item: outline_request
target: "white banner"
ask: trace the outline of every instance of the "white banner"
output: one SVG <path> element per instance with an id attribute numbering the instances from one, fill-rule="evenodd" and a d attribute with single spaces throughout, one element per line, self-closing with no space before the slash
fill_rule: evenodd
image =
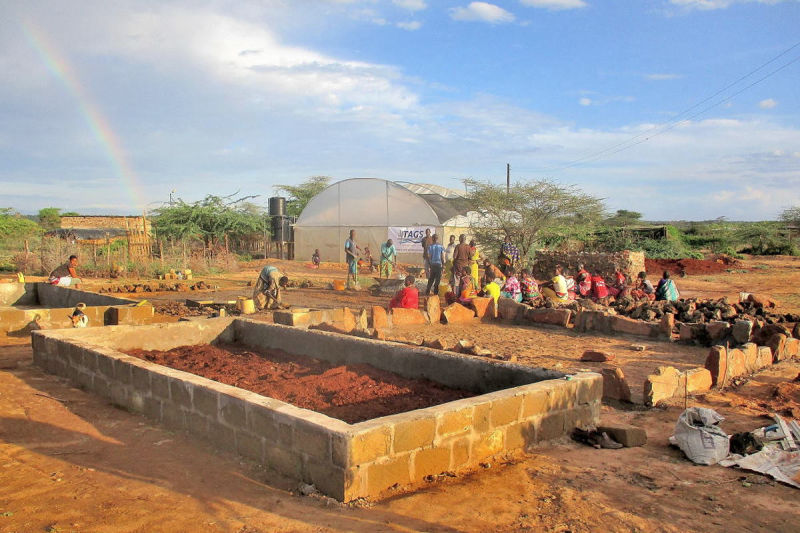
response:
<path id="1" fill-rule="evenodd" d="M 418 226 L 414 227 L 388 227 L 388 238 L 392 240 L 398 254 L 399 253 L 422 253 L 422 241 L 425 236 L 425 230 L 429 229 L 433 232 L 435 228 L 427 226 Z"/>

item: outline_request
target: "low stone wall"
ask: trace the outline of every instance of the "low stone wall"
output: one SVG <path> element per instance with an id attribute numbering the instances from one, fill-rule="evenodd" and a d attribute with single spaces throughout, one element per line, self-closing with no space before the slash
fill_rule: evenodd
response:
<path id="1" fill-rule="evenodd" d="M 658 322 L 649 322 L 612 314 L 605 311 L 591 311 L 585 310 L 578 313 L 575 320 L 575 330 L 579 332 L 595 331 L 606 334 L 625 334 L 653 338 L 661 336 L 671 337 L 672 325 Z"/>
<path id="2" fill-rule="evenodd" d="M 0 306 L 27 305 L 36 305 L 37 301 L 36 287 L 37 283 L 0 283 Z"/>
<path id="3" fill-rule="evenodd" d="M 264 464 L 296 480 L 313 484 L 322 492 L 341 501 L 379 496 L 391 487 L 421 484 L 427 476 L 463 469 L 473 469 L 493 455 L 517 452 L 538 442 L 561 437 L 574 428 L 598 423 L 603 378 L 594 372 L 565 376 L 561 373 L 348 336 L 234 319 L 222 319 L 143 326 L 37 332 L 33 334 L 34 362 L 47 371 L 65 377 L 123 407 L 139 412 L 170 428 L 184 430 L 219 447 Z M 180 345 L 214 342 L 238 342 L 324 358 L 336 363 L 367 363 L 408 377 L 432 379 L 443 384 L 483 393 L 474 397 L 353 425 L 266 397 L 129 356 L 117 351 L 135 348 L 164 350 Z"/>
<path id="4" fill-rule="evenodd" d="M 613 280 L 613 273 L 620 268 L 631 280 L 635 280 L 638 273 L 645 270 L 645 257 L 643 252 L 635 252 L 627 251 L 611 253 L 562 252 L 541 250 L 536 252 L 533 272 L 535 279 L 547 280 L 551 279 L 556 265 L 560 265 L 567 269 L 568 273 L 572 275 L 576 273 L 579 264 L 584 264 L 587 270 L 594 274 L 599 273 L 609 282 Z"/>
<path id="5" fill-rule="evenodd" d="M 57 307 L 61 308 L 74 307 L 77 303 L 82 302 L 89 306 L 113 306 L 137 304 L 136 300 L 122 298 L 81 290 L 56 286 L 48 283 L 41 282 L 36 284 L 36 300 L 39 306 L 52 308 Z"/>

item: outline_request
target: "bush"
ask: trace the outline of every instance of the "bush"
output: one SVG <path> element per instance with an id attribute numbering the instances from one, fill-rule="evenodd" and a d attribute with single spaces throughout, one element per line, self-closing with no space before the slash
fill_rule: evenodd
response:
<path id="1" fill-rule="evenodd" d="M 12 261 L 15 271 L 20 272 L 24 274 L 31 275 L 39 274 L 43 273 L 41 260 L 39 256 L 33 253 L 21 252 L 13 256 Z"/>

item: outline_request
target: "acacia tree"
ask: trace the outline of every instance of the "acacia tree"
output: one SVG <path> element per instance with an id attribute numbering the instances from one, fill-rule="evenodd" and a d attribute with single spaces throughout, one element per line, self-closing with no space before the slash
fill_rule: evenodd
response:
<path id="1" fill-rule="evenodd" d="M 312 176 L 303 182 L 297 185 L 279 185 L 275 186 L 276 191 L 282 192 L 288 196 L 287 205 L 287 214 L 290 216 L 299 216 L 305 207 L 312 198 L 321 192 L 329 185 L 332 178 L 325 176 Z"/>
<path id="2" fill-rule="evenodd" d="M 252 196 L 237 199 L 233 199 L 233 195 L 225 197 L 209 195 L 199 202 L 189 203 L 179 200 L 173 205 L 157 209 L 153 224 L 157 234 L 163 237 L 179 240 L 201 240 L 208 249 L 227 237 L 238 237 L 263 231 L 264 225 L 264 215 L 255 204 L 247 202 Z"/>
<path id="3" fill-rule="evenodd" d="M 565 234 L 577 234 L 584 228 L 595 223 L 602 218 L 604 209 L 602 200 L 585 193 L 574 186 L 566 186 L 547 180 L 516 182 L 507 190 L 505 186 L 476 180 L 465 180 L 468 202 L 479 215 L 471 220 L 471 229 L 481 244 L 491 250 L 498 248 L 504 237 L 508 235 L 520 250 L 521 256 L 525 257 L 546 239 Z"/>

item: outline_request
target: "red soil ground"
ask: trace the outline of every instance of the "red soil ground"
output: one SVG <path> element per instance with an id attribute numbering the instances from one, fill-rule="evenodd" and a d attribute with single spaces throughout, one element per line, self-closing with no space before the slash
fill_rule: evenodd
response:
<path id="1" fill-rule="evenodd" d="M 672 274 L 680 274 L 683 269 L 689 275 L 721 273 L 736 267 L 739 262 L 733 259 L 726 257 L 722 257 L 715 259 L 692 259 L 688 258 L 682 259 L 645 259 L 646 272 L 650 273 L 651 277 L 660 276 L 665 269 Z"/>
<path id="2" fill-rule="evenodd" d="M 131 350 L 127 354 L 143 359 L 241 388 L 352 423 L 440 404 L 475 395 L 470 392 L 448 388 L 428 380 L 413 380 L 364 364 L 335 366 L 326 361 L 289 354 L 280 350 L 264 350 L 257 353 L 242 346 L 231 344 L 183 346 L 166 351 Z"/>

